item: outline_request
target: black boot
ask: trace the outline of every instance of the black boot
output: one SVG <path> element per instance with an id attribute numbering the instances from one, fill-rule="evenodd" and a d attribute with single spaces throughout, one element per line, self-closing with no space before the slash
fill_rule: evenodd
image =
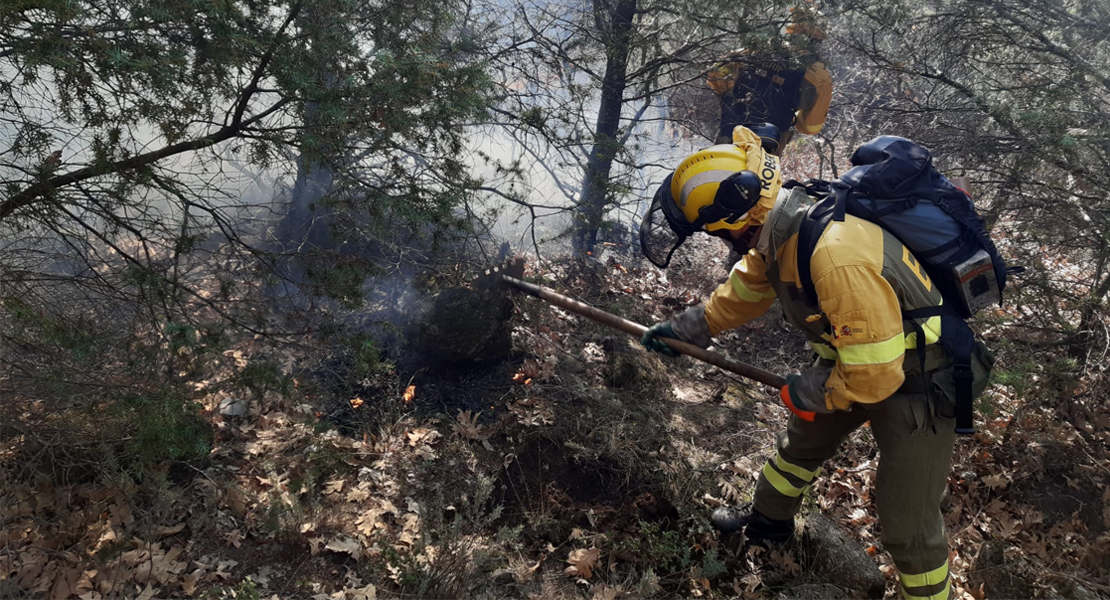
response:
<path id="1" fill-rule="evenodd" d="M 723 507 L 715 509 L 711 516 L 711 522 L 716 529 L 724 534 L 734 533 L 744 531 L 747 542 L 754 545 L 763 546 L 770 544 L 782 544 L 788 541 L 793 537 L 795 528 L 793 520 L 779 520 L 771 519 L 758 512 L 750 505 L 735 507 Z"/>

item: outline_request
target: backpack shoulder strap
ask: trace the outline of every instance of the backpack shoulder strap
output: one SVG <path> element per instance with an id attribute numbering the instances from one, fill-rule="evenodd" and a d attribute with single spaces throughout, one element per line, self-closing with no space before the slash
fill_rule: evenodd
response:
<path id="1" fill-rule="evenodd" d="M 808 196 L 821 200 L 825 199 L 831 192 L 831 185 L 829 181 L 818 179 L 810 179 L 804 182 L 793 179 L 789 179 L 782 184 L 782 189 L 790 190 L 796 187 L 802 187 Z"/>
<path id="2" fill-rule="evenodd" d="M 837 210 L 836 195 L 829 195 L 822 200 L 808 208 L 798 232 L 797 263 L 797 268 L 805 302 L 809 307 L 818 307 L 818 300 L 811 272 L 811 258 L 821 235 L 833 219 Z"/>

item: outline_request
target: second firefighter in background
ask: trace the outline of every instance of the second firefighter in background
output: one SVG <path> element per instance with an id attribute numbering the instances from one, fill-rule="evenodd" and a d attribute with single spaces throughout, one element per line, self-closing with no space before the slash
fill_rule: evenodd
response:
<path id="1" fill-rule="evenodd" d="M 731 144 L 734 127 L 743 126 L 753 129 L 755 124 L 770 123 L 780 131 L 780 139 L 766 150 L 774 154 L 780 154 L 793 136 L 792 126 L 800 134 L 814 135 L 820 132 L 826 119 L 832 96 L 832 77 L 819 55 L 820 44 L 825 36 L 814 15 L 803 9 L 794 8 L 792 12 L 792 22 L 786 28 L 785 34 L 770 47 L 740 49 L 722 58 L 708 73 L 707 86 L 718 96 L 720 105 L 720 121 L 716 144 Z"/>

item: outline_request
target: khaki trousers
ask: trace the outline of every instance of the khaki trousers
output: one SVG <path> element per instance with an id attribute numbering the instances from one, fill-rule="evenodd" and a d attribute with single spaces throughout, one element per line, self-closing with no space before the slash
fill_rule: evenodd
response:
<path id="1" fill-rule="evenodd" d="M 842 442 L 849 434 L 868 421 L 880 452 L 876 485 L 876 503 L 882 527 L 882 543 L 899 569 L 904 597 L 912 599 L 947 599 L 950 591 L 947 540 L 940 505 L 947 483 L 954 443 L 954 418 L 942 416 L 954 414 L 947 400 L 936 390 L 925 394 L 920 376 L 909 376 L 904 387 L 885 401 L 872 405 L 855 405 L 852 410 L 816 415 L 814 422 L 806 422 L 792 415 L 786 431 L 778 435 L 777 454 L 765 464 L 757 484 L 754 502 L 755 510 L 773 519 L 791 520 L 799 510 L 804 489 L 813 483 L 823 463 L 834 455 Z"/>

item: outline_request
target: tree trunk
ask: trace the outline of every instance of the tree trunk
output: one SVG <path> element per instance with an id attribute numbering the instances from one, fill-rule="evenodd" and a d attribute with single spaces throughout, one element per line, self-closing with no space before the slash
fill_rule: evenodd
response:
<path id="1" fill-rule="evenodd" d="M 301 155 L 298 159 L 298 171 L 287 212 L 283 217 L 277 236 L 283 252 L 316 251 L 330 249 L 335 245 L 330 232 L 330 211 L 319 203 L 332 191 L 333 181 L 333 174 L 327 165 L 318 164 Z"/>
<path id="2" fill-rule="evenodd" d="M 272 298 L 287 298 L 296 303 L 303 303 L 310 294 L 306 285 L 310 286 L 313 274 L 322 261 L 321 253 L 333 249 L 335 245 L 331 230 L 331 210 L 321 202 L 333 189 L 334 175 L 328 166 L 303 154 L 297 158 L 297 174 L 288 205 L 274 232 L 274 241 L 281 256 L 275 265 L 278 278 L 267 290 Z M 318 109 L 317 102 L 308 102 L 304 108 L 306 123 L 312 122 Z"/>
<path id="3" fill-rule="evenodd" d="M 631 43 L 631 34 L 638 0 L 594 0 L 594 16 L 605 43 L 606 65 L 602 83 L 600 103 L 593 144 L 585 170 L 581 196 L 577 204 L 573 229 L 573 242 L 576 253 L 584 253 L 593 249 L 610 197 L 610 174 L 613 161 L 622 145 L 618 138 Z"/>

